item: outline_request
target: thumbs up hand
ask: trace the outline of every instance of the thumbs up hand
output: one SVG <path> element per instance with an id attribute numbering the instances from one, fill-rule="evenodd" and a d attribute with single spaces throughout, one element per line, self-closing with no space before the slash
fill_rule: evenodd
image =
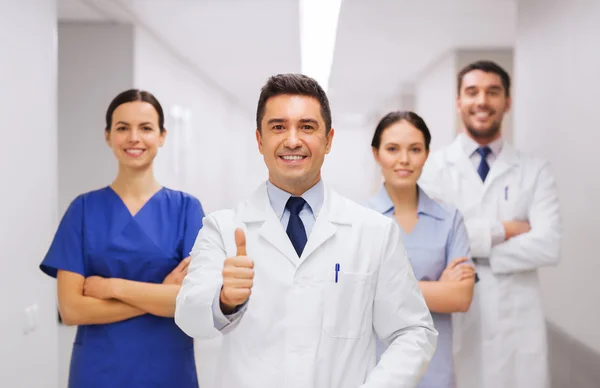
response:
<path id="1" fill-rule="evenodd" d="M 253 268 L 254 264 L 252 260 L 247 257 L 246 248 L 246 240 L 245 235 L 242 229 L 236 229 L 235 234 L 235 241 L 237 248 L 236 256 L 227 258 L 224 263 L 223 273 L 223 284 L 220 295 L 221 309 L 224 314 L 229 314 L 238 306 L 246 302 L 250 296 L 253 283 L 254 272 Z"/>

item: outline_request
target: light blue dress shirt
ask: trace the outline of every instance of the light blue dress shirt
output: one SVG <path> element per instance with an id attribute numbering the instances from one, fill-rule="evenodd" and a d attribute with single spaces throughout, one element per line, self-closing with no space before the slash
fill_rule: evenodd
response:
<path id="1" fill-rule="evenodd" d="M 306 231 L 307 239 L 309 237 L 323 204 L 324 200 L 324 186 L 322 180 L 318 180 L 320 181 L 300 196 L 306 201 L 306 202 L 299 214 Z M 274 185 L 269 181 L 267 181 L 267 191 L 270 203 L 285 230 L 288 224 L 290 216 L 290 212 L 285 207 L 288 200 L 292 195 Z"/>
<path id="2" fill-rule="evenodd" d="M 449 262 L 456 258 L 463 257 L 470 257 L 469 241 L 462 215 L 455 208 L 434 201 L 420 188 L 418 188 L 418 220 L 413 230 L 408 234 L 401 230 L 404 245 L 417 280 L 422 281 L 434 281 L 438 280 Z M 432 313 L 434 324 L 439 333 L 437 348 L 426 373 L 418 386 L 420 388 L 455 388 L 452 347 L 452 323 L 450 314 Z M 367 206 L 384 215 L 394 218 L 394 206 L 383 184 L 378 193 L 367 201 Z M 386 346 L 378 341 L 377 347 L 378 357 L 382 354 Z"/>

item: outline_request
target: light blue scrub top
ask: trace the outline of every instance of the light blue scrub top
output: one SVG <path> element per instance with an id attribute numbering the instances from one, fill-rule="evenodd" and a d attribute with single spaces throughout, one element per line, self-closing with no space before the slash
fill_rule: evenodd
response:
<path id="1" fill-rule="evenodd" d="M 407 234 L 400 228 L 405 246 L 416 278 L 420 281 L 434 281 L 438 280 L 449 262 L 458 257 L 470 257 L 469 241 L 462 215 L 453 207 L 433 201 L 419 186 L 418 191 L 418 220 L 413 230 Z M 432 313 L 434 324 L 439 333 L 436 351 L 426 373 L 418 386 L 420 388 L 455 388 L 452 348 L 452 329 L 451 314 Z M 378 193 L 367 201 L 367 206 L 382 214 L 394 218 L 394 206 L 383 184 Z M 385 349 L 386 345 L 378 341 L 377 347 L 378 359 Z"/>

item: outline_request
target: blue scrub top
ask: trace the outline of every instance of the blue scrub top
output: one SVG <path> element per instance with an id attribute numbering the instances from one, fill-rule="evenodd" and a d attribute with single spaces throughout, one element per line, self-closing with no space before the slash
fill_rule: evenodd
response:
<path id="1" fill-rule="evenodd" d="M 194 197 L 179 191 L 162 188 L 133 217 L 113 188 L 107 187 L 78 196 L 70 205 L 62 219 L 51 246 L 39 268 L 49 276 L 56 277 L 58 270 L 70 271 L 86 277 L 95 275 L 107 278 L 121 278 L 140 282 L 159 283 L 185 258 L 189 255 L 202 224 L 204 214 L 200 202 Z M 72 352 L 69 380 L 69 388 L 130 388 L 171 387 L 198 388 L 192 339 L 180 330 L 173 319 L 146 314 L 117 323 L 79 326 Z"/>
<path id="2" fill-rule="evenodd" d="M 447 265 L 454 259 L 461 257 L 470 257 L 469 241 L 462 215 L 456 208 L 434 201 L 418 186 L 418 220 L 413 230 L 407 235 L 400 227 L 404 244 L 417 281 L 435 281 L 439 279 Z M 418 386 L 420 388 L 455 388 L 452 347 L 452 329 L 451 314 L 432 313 L 434 324 L 439 333 L 437 348 L 426 373 Z M 367 201 L 368 206 L 378 212 L 392 218 L 394 217 L 394 206 L 384 186 L 382 186 L 378 193 Z M 378 341 L 378 358 L 385 349 L 385 345 Z"/>

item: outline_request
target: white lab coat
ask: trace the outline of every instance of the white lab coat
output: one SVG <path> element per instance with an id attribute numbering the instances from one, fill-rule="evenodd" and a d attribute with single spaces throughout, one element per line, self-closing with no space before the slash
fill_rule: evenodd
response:
<path id="1" fill-rule="evenodd" d="M 477 258 L 476 267 L 480 280 L 476 286 L 472 303 L 469 312 L 453 316 L 457 387 L 464 388 L 547 388 L 549 384 L 547 362 L 547 350 L 545 322 L 541 301 L 537 269 L 543 266 L 556 265 L 559 259 L 561 237 L 559 207 L 554 180 L 547 162 L 520 153 L 506 141 L 483 184 L 458 137 L 450 146 L 431 155 L 425 166 L 420 182 L 421 187 L 434 198 L 452 203 L 463 213 L 470 240 L 472 257 Z M 531 231 L 503 242 L 492 247 L 491 229 L 494 221 L 525 220 L 531 224 Z"/>
<path id="2" fill-rule="evenodd" d="M 269 203 L 265 184 L 261 186 L 251 198 L 239 204 L 235 209 L 218 211 L 206 217 L 192 252 L 192 259 L 176 303 L 175 321 L 184 332 L 195 338 L 215 337 L 217 327 L 224 334 L 215 387 L 226 388 L 354 388 L 415 387 L 426 369 L 435 349 L 437 333 L 407 258 L 398 227 L 392 220 L 340 196 L 326 187 L 324 202 L 301 258 L 299 259 L 283 227 Z M 255 276 L 251 296 L 244 308 L 230 321 L 220 312 L 219 301 L 224 258 L 236 255 L 234 231 L 237 226 L 245 227 L 248 256 L 254 260 Z M 376 367 L 375 333 L 392 344 Z M 339 263 L 338 283 L 335 282 L 335 266 Z"/>

